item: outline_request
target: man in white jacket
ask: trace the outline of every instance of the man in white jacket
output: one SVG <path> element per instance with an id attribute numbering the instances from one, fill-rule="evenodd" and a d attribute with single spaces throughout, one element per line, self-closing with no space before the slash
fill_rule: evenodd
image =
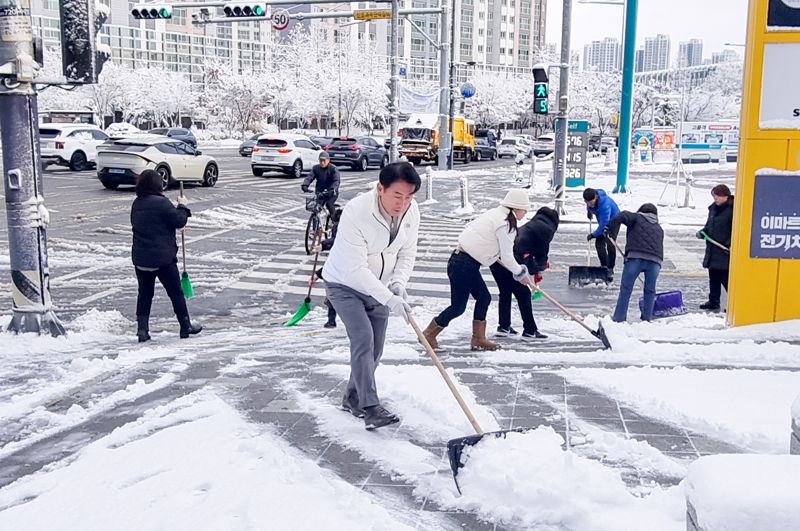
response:
<path id="1" fill-rule="evenodd" d="M 386 165 L 381 171 L 376 188 L 351 200 L 344 208 L 338 228 L 337 237 L 322 271 L 328 298 L 345 326 L 350 342 L 351 360 L 351 373 L 341 407 L 358 418 L 364 417 L 366 429 L 373 429 L 398 422 L 398 417 L 389 412 L 380 404 L 375 383 L 375 371 L 383 351 L 389 312 L 400 314 L 405 318 L 410 308 L 406 301 L 406 287 L 413 269 L 416 255 L 419 224 L 419 209 L 413 197 L 420 187 L 422 181 L 413 166 L 405 161 Z"/>

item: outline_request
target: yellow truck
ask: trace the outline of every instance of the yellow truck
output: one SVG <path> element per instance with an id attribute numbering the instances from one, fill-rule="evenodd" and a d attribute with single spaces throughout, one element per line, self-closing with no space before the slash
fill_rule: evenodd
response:
<path id="1" fill-rule="evenodd" d="M 441 136 L 439 132 L 439 114 L 412 114 L 400 130 L 401 139 L 399 149 L 400 156 L 404 156 L 415 165 L 425 161 L 431 161 L 438 164 L 438 152 Z M 473 121 L 457 116 L 454 120 L 453 150 L 454 160 L 460 160 L 467 164 L 474 159 L 475 148 L 475 125 Z"/>

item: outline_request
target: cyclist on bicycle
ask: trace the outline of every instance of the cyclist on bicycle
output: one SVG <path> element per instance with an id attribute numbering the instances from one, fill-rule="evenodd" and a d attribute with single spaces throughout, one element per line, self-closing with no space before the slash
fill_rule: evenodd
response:
<path id="1" fill-rule="evenodd" d="M 326 151 L 322 151 L 319 156 L 319 164 L 314 166 L 311 171 L 305 178 L 301 186 L 302 191 L 308 194 L 311 183 L 316 181 L 315 188 L 315 193 L 318 197 L 324 193 L 324 204 L 328 211 L 330 216 L 334 216 L 334 208 L 335 202 L 338 197 L 340 181 L 340 175 L 338 169 L 330 163 L 330 156 Z"/>

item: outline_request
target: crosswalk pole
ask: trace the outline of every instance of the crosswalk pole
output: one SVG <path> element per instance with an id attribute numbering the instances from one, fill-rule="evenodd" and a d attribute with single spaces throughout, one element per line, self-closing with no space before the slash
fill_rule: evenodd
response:
<path id="1" fill-rule="evenodd" d="M 429 165 L 426 170 L 426 202 L 433 201 L 433 193 L 432 174 L 432 170 Z"/>
<path id="2" fill-rule="evenodd" d="M 468 188 L 468 180 L 466 176 L 462 176 L 460 179 L 460 188 L 461 204 L 461 208 L 465 208 L 469 205 Z"/>

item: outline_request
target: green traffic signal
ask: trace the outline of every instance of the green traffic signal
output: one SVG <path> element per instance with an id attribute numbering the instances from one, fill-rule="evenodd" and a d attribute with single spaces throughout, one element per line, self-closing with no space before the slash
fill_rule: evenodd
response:
<path id="1" fill-rule="evenodd" d="M 546 83 L 535 83 L 535 98 L 548 98 L 548 87 Z"/>
<path id="2" fill-rule="evenodd" d="M 159 9 L 159 14 L 160 18 L 166 19 L 171 18 L 172 13 L 170 9 L 165 7 L 163 7 Z"/>
<path id="3" fill-rule="evenodd" d="M 253 7 L 253 14 L 257 16 L 262 16 L 264 15 L 264 11 L 262 7 L 263 6 L 257 5 Z"/>

